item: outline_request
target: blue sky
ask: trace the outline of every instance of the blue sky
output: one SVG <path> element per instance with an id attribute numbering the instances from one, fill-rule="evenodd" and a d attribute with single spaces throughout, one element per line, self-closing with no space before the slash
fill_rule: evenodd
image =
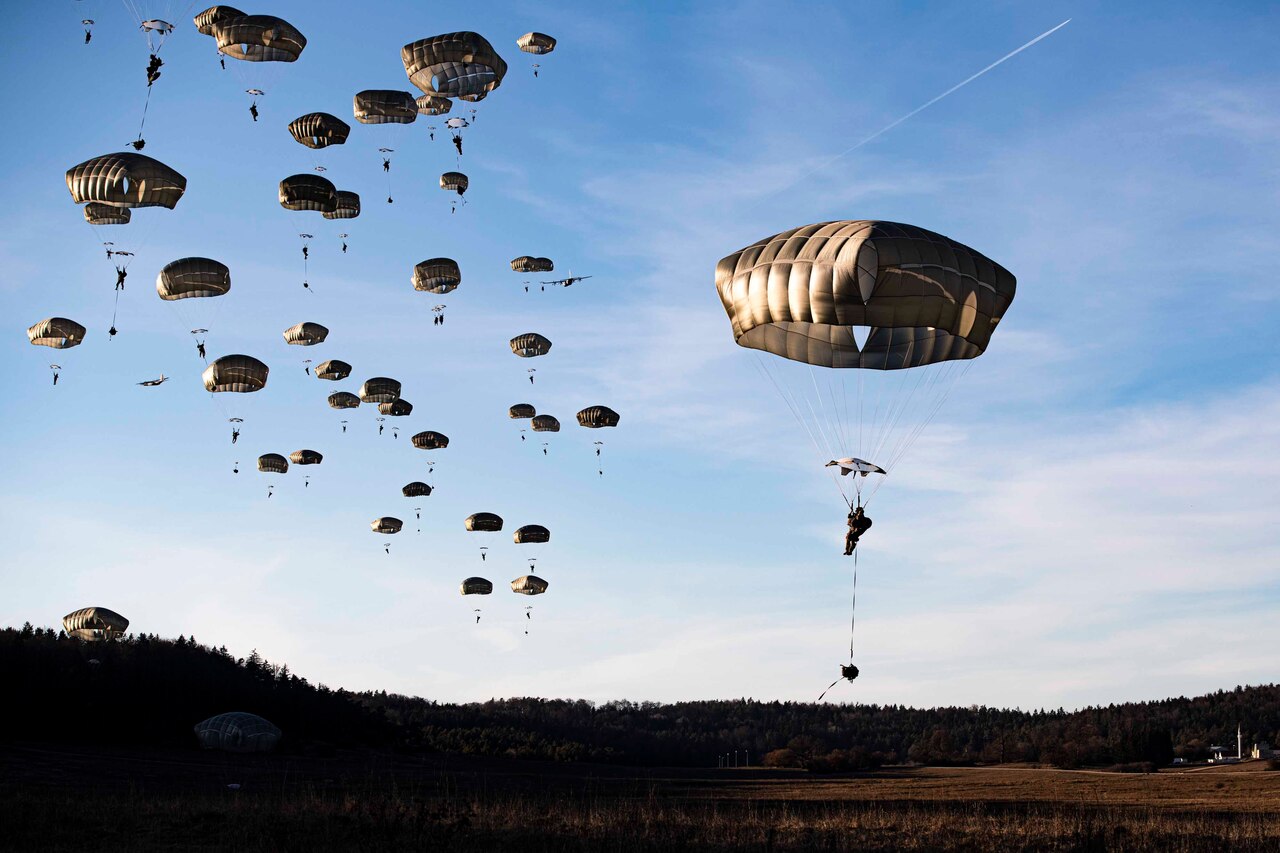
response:
<path id="1" fill-rule="evenodd" d="M 213 46 L 182 15 L 148 114 L 146 152 L 185 173 L 189 190 L 175 211 L 136 211 L 137 249 L 113 341 L 108 342 L 114 275 L 62 183 L 66 168 L 132 140 L 142 103 L 146 45 L 121 3 L 87 0 L 14 9 L 4 68 L 8 113 L 24 117 L 5 138 L 0 311 L 6 319 L 1 513 L 0 622 L 51 624 L 76 607 L 100 603 L 128 615 L 135 629 L 253 650 L 323 683 L 461 700 L 506 696 L 812 699 L 832 677 L 847 644 L 848 561 L 839 554 L 844 506 L 752 354 L 735 346 L 712 282 L 718 258 L 776 231 L 826 219 L 875 218 L 916 223 L 976 247 L 1017 274 L 1020 291 L 996 338 L 880 493 L 860 563 L 859 682 L 835 694 L 840 701 L 1066 706 L 1183 694 L 1274 679 L 1280 602 L 1278 361 L 1274 352 L 1279 115 L 1275 9 L 1242 3 L 1228 15 L 1193 3 L 829 4 L 781 14 L 777 3 L 543 4 L 273 3 L 310 41 L 299 63 L 271 71 L 259 124 L 251 123 L 241 69 L 219 70 Z M 458 167 L 444 134 L 428 142 L 424 119 L 394 134 L 393 206 L 385 204 L 378 129 L 355 125 L 348 145 L 315 153 L 296 144 L 284 128 L 298 114 L 323 109 L 349 120 L 352 94 L 364 88 L 410 89 L 398 56 L 404 42 L 462 28 L 485 33 L 511 65 L 504 85 L 480 105 L 460 168 L 472 178 L 465 208 L 452 215 L 437 175 Z M 217 257 L 232 268 L 233 290 L 208 323 L 210 355 L 246 351 L 273 367 L 268 389 L 246 400 L 244 438 L 231 448 L 224 413 L 203 391 L 186 320 L 153 294 L 156 271 L 185 255 Z M 531 602 L 501 590 L 527 567 L 504 532 L 483 565 L 461 519 L 481 509 L 553 530 L 537 566 L 552 590 Z M 342 226 L 278 207 L 276 182 L 317 165 L 364 200 L 362 217 Z M 395 438 L 377 435 L 372 411 L 331 412 L 324 396 L 377 374 L 398 377 L 415 409 Z M 855 152 L 811 174 L 815 167 L 1066 18 L 1065 28 Z M 565 291 L 525 294 L 509 259 L 540 254 L 592 279 Z M 22 330 L 50 314 L 74 317 L 90 329 L 85 345 L 62 353 L 28 345 Z M 426 472 L 407 436 L 427 428 L 447 433 L 431 498 L 406 500 L 398 488 Z M 531 402 L 565 422 L 544 458 L 504 415 L 512 402 Z M 412 264 L 442 254 L 461 263 L 463 286 L 442 300 L 410 288 Z M 605 477 L 596 476 L 590 434 L 572 425 L 574 411 L 599 402 L 619 410 L 623 424 L 605 436 Z M 323 465 L 271 478 L 252 470 L 256 455 L 305 447 L 325 453 Z M 531 389 L 506 340 L 536 330 L 555 342 Z M 533 28 L 560 39 L 537 81 L 513 40 Z M 336 388 L 303 374 L 302 358 L 344 358 L 357 370 Z M 305 319 L 330 327 L 329 341 L 308 351 L 284 345 L 280 331 Z M 476 573 L 496 581 L 477 627 L 456 583 Z M 407 519 L 388 556 L 367 523 L 381 514 Z M 313 232 L 310 295 L 300 287 L 299 231 Z M 133 384 L 163 372 L 174 380 L 153 390 Z M 81 45 L 82 16 L 96 19 L 92 45 Z M 449 305 L 444 328 L 429 322 L 436 301 Z M 49 361 L 64 365 L 60 385 L 50 386 Z M 524 604 L 537 605 L 526 637 Z"/>

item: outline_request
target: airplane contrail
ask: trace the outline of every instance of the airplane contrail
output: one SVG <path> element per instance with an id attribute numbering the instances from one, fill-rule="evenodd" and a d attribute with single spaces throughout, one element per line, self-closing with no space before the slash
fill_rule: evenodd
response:
<path id="1" fill-rule="evenodd" d="M 786 189 L 804 180 L 811 175 L 824 169 L 891 130 L 1017 55 L 1067 25 L 1072 19 L 1068 18 L 1054 27 L 1041 34 L 995 61 L 933 98 L 800 176 L 782 189 Z"/>

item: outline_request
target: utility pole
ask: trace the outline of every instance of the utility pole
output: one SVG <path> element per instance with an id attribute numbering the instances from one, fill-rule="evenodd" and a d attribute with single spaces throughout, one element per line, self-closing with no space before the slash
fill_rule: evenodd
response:
<path id="1" fill-rule="evenodd" d="M 1241 724 L 1238 723 L 1237 734 L 1237 759 L 1242 761 L 1242 729 Z"/>

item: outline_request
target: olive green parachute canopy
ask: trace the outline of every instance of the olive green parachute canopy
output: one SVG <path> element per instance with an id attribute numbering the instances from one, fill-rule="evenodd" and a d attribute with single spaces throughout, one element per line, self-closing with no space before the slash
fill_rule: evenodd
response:
<path id="1" fill-rule="evenodd" d="M 500 85 L 508 66 L 483 36 L 473 32 L 464 31 L 439 35 L 406 44 L 401 51 L 402 62 L 411 83 L 425 93 L 474 102 L 481 100 Z"/>
<path id="2" fill-rule="evenodd" d="M 509 419 L 527 419 L 535 417 L 537 413 L 535 407 L 530 404 L 524 403 L 520 403 L 514 405 L 509 408 Z"/>
<path id="3" fill-rule="evenodd" d="M 287 329 L 283 333 L 284 340 L 291 345 L 310 346 L 322 343 L 327 337 L 329 330 L 325 327 L 319 324 L 311 322 L 301 322 Z"/>
<path id="4" fill-rule="evenodd" d="M 67 349 L 78 345 L 83 342 L 86 331 L 85 327 L 70 319 L 58 317 L 51 317 L 35 324 L 28 328 L 27 332 L 30 343 L 34 345 L 45 346 L 57 349 Z"/>
<path id="5" fill-rule="evenodd" d="M 229 267 L 211 258 L 189 257 L 169 262 L 158 274 L 156 285 L 157 292 L 162 300 L 172 301 L 190 298 L 210 298 L 224 295 L 230 290 L 231 282 Z"/>
<path id="6" fill-rule="evenodd" d="M 554 37 L 539 32 L 529 32 L 517 39 L 517 45 L 521 51 L 537 55 L 544 55 L 554 51 L 557 42 Z"/>
<path id="7" fill-rule="evenodd" d="M 620 420 L 620 414 L 605 406 L 590 406 L 578 412 L 576 416 L 580 426 L 588 428 L 595 428 L 616 427 Z"/>
<path id="8" fill-rule="evenodd" d="M 449 438 L 444 434 L 433 431 L 423 431 L 412 436 L 411 441 L 414 447 L 419 449 L 430 450 L 447 448 L 449 443 Z"/>
<path id="9" fill-rule="evenodd" d="M 373 125 L 382 124 L 407 124 L 415 121 L 418 114 L 417 106 L 414 96 L 408 92 L 395 90 L 364 90 L 354 96 L 353 109 L 356 120 L 363 124 Z"/>
<path id="10" fill-rule="evenodd" d="M 521 526 L 513 533 L 513 539 L 516 544 L 539 544 L 549 542 L 550 536 L 550 531 L 546 527 L 534 524 Z"/>
<path id="11" fill-rule="evenodd" d="M 240 753 L 268 752 L 274 749 L 282 736 L 281 730 L 264 718 L 246 712 L 229 712 L 212 717 L 197 724 L 193 729 L 201 748 Z"/>
<path id="12" fill-rule="evenodd" d="M 409 483 L 402 487 L 402 495 L 408 498 L 430 496 L 433 488 L 429 485 L 420 481 L 415 481 Z"/>
<path id="13" fill-rule="evenodd" d="M 513 592 L 525 595 L 537 595 L 545 593 L 549 586 L 548 582 L 535 575 L 527 575 L 516 579 L 511 582 L 511 588 Z"/>
<path id="14" fill-rule="evenodd" d="M 316 377 L 321 379 L 333 381 L 339 381 L 348 377 L 352 371 L 352 366 L 344 361 L 334 359 L 330 359 L 323 362 L 315 368 L 314 372 Z"/>
<path id="15" fill-rule="evenodd" d="M 124 634 L 128 627 L 129 620 L 116 612 L 103 607 L 88 607 L 67 614 L 62 621 L 64 631 L 72 638 L 89 641 L 108 640 Z"/>
<path id="16" fill-rule="evenodd" d="M 339 190 L 337 194 L 336 206 L 334 210 L 321 213 L 322 217 L 329 220 L 343 220 L 357 218 L 360 214 L 360 197 L 356 192 Z"/>
<path id="17" fill-rule="evenodd" d="M 464 524 L 466 530 L 472 532 L 498 532 L 502 530 L 503 522 L 502 518 L 494 513 L 484 512 L 478 512 L 466 518 Z"/>
<path id="18" fill-rule="evenodd" d="M 553 344 L 542 335 L 535 333 L 525 333 L 510 339 L 510 346 L 513 353 L 522 358 L 529 358 L 546 355 Z"/>
<path id="19" fill-rule="evenodd" d="M 185 192 L 187 180 L 181 174 L 157 160 L 138 153 L 122 152 L 95 157 L 66 171 L 66 184 L 76 204 L 95 203 L 124 208 L 151 207 L 174 208 Z"/>
<path id="20" fill-rule="evenodd" d="M 401 417 L 410 415 L 413 410 L 413 405 L 409 402 L 401 398 L 394 400 L 394 401 L 379 403 L 378 408 L 379 413 L 386 416 Z"/>
<path id="21" fill-rule="evenodd" d="M 546 272 L 550 272 L 554 270 L 554 264 L 551 259 L 543 257 L 522 256 L 511 260 L 511 269 L 516 272 L 525 273 Z"/>
<path id="22" fill-rule="evenodd" d="M 360 398 L 354 394 L 344 391 L 340 391 L 329 395 L 328 400 L 329 406 L 335 409 L 346 409 L 357 408 L 361 403 Z"/>
<path id="23" fill-rule="evenodd" d="M 456 261 L 448 258 L 432 258 L 416 264 L 413 273 L 412 282 L 415 290 L 439 294 L 449 293 L 457 288 L 461 280 L 460 269 Z"/>
<path id="24" fill-rule="evenodd" d="M 323 455 L 313 450 L 307 449 L 301 449 L 293 452 L 290 456 L 291 461 L 296 465 L 317 465 L 322 463 L 323 459 Z"/>
<path id="25" fill-rule="evenodd" d="M 401 531 L 403 523 L 400 519 L 392 517 L 381 517 L 371 521 L 371 530 L 376 533 L 385 534 L 394 534 Z"/>
<path id="26" fill-rule="evenodd" d="M 401 390 L 401 383 L 394 379 L 383 377 L 374 377 L 363 383 L 359 391 L 359 398 L 366 403 L 381 403 L 394 401 L 399 398 Z"/>
<path id="27" fill-rule="evenodd" d="M 311 149 L 321 149 L 331 145 L 345 144 L 351 129 L 346 122 L 331 114 L 324 112 L 313 112 L 298 117 L 288 125 L 289 132 L 297 142 Z"/>
<path id="28" fill-rule="evenodd" d="M 464 580 L 460 585 L 460 595 L 488 595 L 492 593 L 494 584 L 486 579 L 478 577 L 471 577 Z"/>
<path id="29" fill-rule="evenodd" d="M 283 455 L 275 453 L 268 453 L 258 457 L 257 464 L 258 471 L 266 473 L 283 474 L 287 472 L 289 466 L 289 462 Z"/>
<path id="30" fill-rule="evenodd" d="M 465 174 L 454 171 L 450 171 L 442 174 L 440 178 L 440 187 L 446 190 L 453 191 L 462 197 L 469 186 L 469 179 Z"/>
<path id="31" fill-rule="evenodd" d="M 202 375 L 204 387 L 211 392 L 224 392 L 247 393 L 259 391 L 266 386 L 269 370 L 266 364 L 255 358 L 240 353 L 219 358 L 208 365 Z"/>
<path id="32" fill-rule="evenodd" d="M 231 6 L 214 5 L 195 16 L 194 22 L 197 29 L 202 35 L 212 36 L 214 25 L 227 21 L 233 18 L 243 17 L 247 14 Z"/>
<path id="33" fill-rule="evenodd" d="M 432 116 L 445 114 L 449 113 L 452 107 L 452 102 L 447 98 L 431 94 L 425 94 L 418 97 L 415 102 L 418 113 L 422 115 Z"/>
<path id="34" fill-rule="evenodd" d="M 88 224 L 97 226 L 102 225 L 124 225 L 129 223 L 131 219 L 131 210 L 127 208 L 117 207 L 97 202 L 90 202 L 84 206 L 84 218 Z"/>
<path id="35" fill-rule="evenodd" d="M 974 250 L 938 234 L 910 225 L 889 222 L 848 220 L 804 226 L 769 237 L 722 259 L 716 269 L 716 285 L 739 345 L 813 365 L 836 368 L 900 369 L 959 359 L 971 359 L 981 354 L 1015 294 L 1016 280 L 1010 272 Z M 870 327 L 860 347 L 851 327 Z"/>
<path id="36" fill-rule="evenodd" d="M 558 432 L 560 429 L 560 423 L 555 417 L 547 414 L 542 414 L 532 418 L 532 429 L 536 432 Z"/>
<path id="37" fill-rule="evenodd" d="M 333 183 L 317 174 L 297 174 L 286 178 L 279 183 L 278 197 L 281 205 L 287 209 L 297 211 L 317 211 L 322 213 L 333 212 L 337 209 L 338 192 Z"/>
<path id="38" fill-rule="evenodd" d="M 267 15 L 245 15 L 238 17 L 225 19 L 213 24 L 210 33 L 215 39 L 220 52 L 232 58 L 255 62 L 292 62 L 297 60 L 307 44 L 306 38 L 292 25 L 280 18 Z"/>

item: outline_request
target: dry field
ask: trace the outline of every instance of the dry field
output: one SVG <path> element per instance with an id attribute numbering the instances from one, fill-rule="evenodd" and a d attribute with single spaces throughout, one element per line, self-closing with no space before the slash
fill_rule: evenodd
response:
<path id="1" fill-rule="evenodd" d="M 822 777 L 779 771 L 654 770 L 433 756 L 345 753 L 322 758 L 289 756 L 234 758 L 184 751 L 97 750 L 26 746 L 0 748 L 0 850 L 82 850 L 88 846 L 130 850 L 502 850 L 535 851 L 814 850 L 1145 851 L 1280 850 L 1280 772 L 1264 772 L 1260 763 L 1143 775 L 1014 767 L 888 769 L 872 773 Z"/>

